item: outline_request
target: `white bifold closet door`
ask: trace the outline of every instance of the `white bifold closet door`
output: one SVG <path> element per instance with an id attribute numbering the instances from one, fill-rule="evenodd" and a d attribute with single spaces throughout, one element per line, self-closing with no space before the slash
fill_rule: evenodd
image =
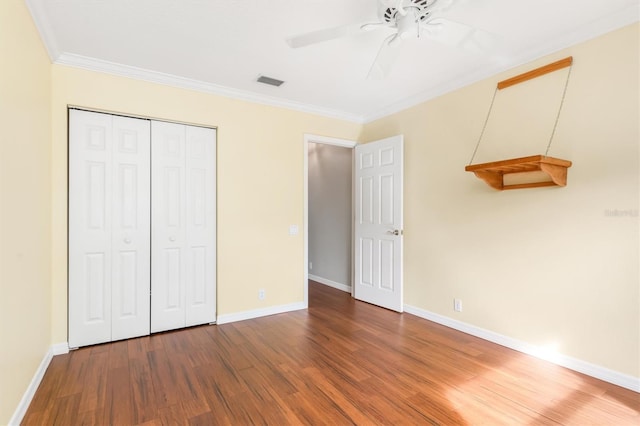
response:
<path id="1" fill-rule="evenodd" d="M 149 334 L 150 255 L 150 121 L 71 109 L 69 115 L 69 347 L 76 347 Z"/>
<path id="2" fill-rule="evenodd" d="M 216 322 L 216 184 L 216 131 L 212 129 L 164 122 L 152 121 L 152 259 L 151 274 L 152 286 L 151 309 L 151 331 L 155 332 L 200 324 Z"/>

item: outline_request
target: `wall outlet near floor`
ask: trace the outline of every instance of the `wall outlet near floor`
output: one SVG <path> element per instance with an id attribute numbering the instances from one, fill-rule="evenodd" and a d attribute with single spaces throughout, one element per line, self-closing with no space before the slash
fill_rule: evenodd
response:
<path id="1" fill-rule="evenodd" d="M 454 299 L 454 311 L 458 312 L 462 312 L 462 300 L 460 299 Z"/>
<path id="2" fill-rule="evenodd" d="M 260 300 L 264 300 L 266 296 L 266 292 L 265 289 L 260 289 L 258 293 L 258 299 Z"/>
<path id="3" fill-rule="evenodd" d="M 312 262 L 309 262 L 309 270 L 312 270 L 313 269 L 313 265 Z"/>

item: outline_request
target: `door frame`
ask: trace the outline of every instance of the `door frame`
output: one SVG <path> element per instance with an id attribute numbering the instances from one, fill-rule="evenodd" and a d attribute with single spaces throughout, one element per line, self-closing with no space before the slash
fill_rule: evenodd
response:
<path id="1" fill-rule="evenodd" d="M 353 151 L 358 142 L 354 140 L 343 139 L 312 134 L 305 133 L 303 140 L 303 178 L 304 182 L 303 187 L 304 194 L 303 203 L 303 244 L 304 248 L 303 263 L 303 297 L 304 309 L 308 308 L 308 301 L 309 257 L 309 231 L 308 227 L 309 217 L 309 194 L 308 159 L 309 143 L 315 143 L 331 145 L 348 148 L 352 149 L 352 181 L 353 179 Z M 350 263 L 352 268 L 351 275 L 351 293 L 353 296 L 353 256 Z M 351 217 L 350 219 L 353 223 L 353 184 L 352 186 L 352 202 Z M 353 230 L 351 237 L 352 245 L 352 253 L 353 251 Z"/>

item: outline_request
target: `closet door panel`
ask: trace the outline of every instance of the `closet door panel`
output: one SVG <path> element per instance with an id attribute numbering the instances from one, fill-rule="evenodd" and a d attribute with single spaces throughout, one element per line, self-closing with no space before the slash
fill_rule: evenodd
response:
<path id="1" fill-rule="evenodd" d="M 155 332 L 216 321 L 216 131 L 212 129 L 116 116 L 70 109 L 69 184 L 69 345 L 75 347 L 140 336 Z"/>
<path id="2" fill-rule="evenodd" d="M 185 265 L 186 247 L 185 218 L 186 214 L 185 149 L 185 126 L 177 124 L 153 121 L 152 126 L 152 194 L 151 206 L 152 216 L 152 231 L 151 242 L 153 254 L 151 272 L 152 289 L 151 304 L 151 331 L 155 332 L 183 327 L 185 326 Z"/>
<path id="3" fill-rule="evenodd" d="M 111 341 L 111 299 L 112 253 L 111 248 L 112 214 L 111 204 L 112 192 L 112 116 L 75 110 L 69 110 L 69 236 L 68 245 L 69 267 L 69 347 L 75 347 Z"/>
<path id="4" fill-rule="evenodd" d="M 116 340 L 146 335 L 150 333 L 150 208 L 150 121 L 123 117 L 113 117 L 113 135 L 114 139 L 113 154 L 113 207 L 112 254 L 113 264 L 112 287 L 112 340 Z"/>
<path id="5" fill-rule="evenodd" d="M 186 279 L 186 326 L 215 322 L 216 318 L 216 155 L 216 131 L 212 129 L 190 126 L 186 126 L 186 187 L 187 191 L 186 232 L 187 236 Z"/>

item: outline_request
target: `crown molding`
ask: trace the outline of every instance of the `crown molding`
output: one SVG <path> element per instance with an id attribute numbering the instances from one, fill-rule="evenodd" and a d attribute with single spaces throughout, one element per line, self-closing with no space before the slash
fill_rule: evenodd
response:
<path id="1" fill-rule="evenodd" d="M 473 73 L 420 93 L 384 107 L 370 114 L 365 114 L 362 123 L 366 124 L 436 98 L 443 95 L 517 67 L 578 44 L 596 38 L 605 34 L 638 22 L 640 18 L 640 6 L 637 2 L 623 8 L 608 16 L 594 21 L 562 37 L 551 40 L 549 43 L 535 46 L 510 59 L 507 65 L 503 63 L 485 66 Z"/>
<path id="2" fill-rule="evenodd" d="M 254 93 L 170 74 L 131 66 L 70 53 L 61 53 L 54 64 L 67 66 L 139 80 L 226 97 L 265 105 L 272 106 L 333 118 L 362 124 L 363 120 L 362 116 L 322 107 Z"/>
<path id="3" fill-rule="evenodd" d="M 366 124 L 425 102 L 532 61 L 639 21 L 640 9 L 638 2 L 634 2 L 607 16 L 594 21 L 562 37 L 554 39 L 547 44 L 535 46 L 511 58 L 509 63 L 491 64 L 479 69 L 475 72 L 377 109 L 369 113 L 357 114 L 255 93 L 146 69 L 139 68 L 70 53 L 60 52 L 44 9 L 44 2 L 40 0 L 25 0 L 26 4 L 52 63 L 74 67 L 181 88 L 192 90 L 250 102 L 283 108 L 361 124 Z"/>
<path id="4" fill-rule="evenodd" d="M 56 61 L 60 54 L 57 44 L 45 12 L 41 1 L 35 0 L 25 0 L 26 5 L 46 50 L 52 63 Z"/>
<path id="5" fill-rule="evenodd" d="M 53 64 L 73 67 L 125 77 L 170 86 L 212 94 L 230 98 L 312 114 L 362 124 L 364 119 L 362 115 L 355 114 L 342 111 L 259 94 L 178 76 L 89 57 L 60 51 L 47 17 L 43 0 L 24 0 L 50 59 Z"/>

